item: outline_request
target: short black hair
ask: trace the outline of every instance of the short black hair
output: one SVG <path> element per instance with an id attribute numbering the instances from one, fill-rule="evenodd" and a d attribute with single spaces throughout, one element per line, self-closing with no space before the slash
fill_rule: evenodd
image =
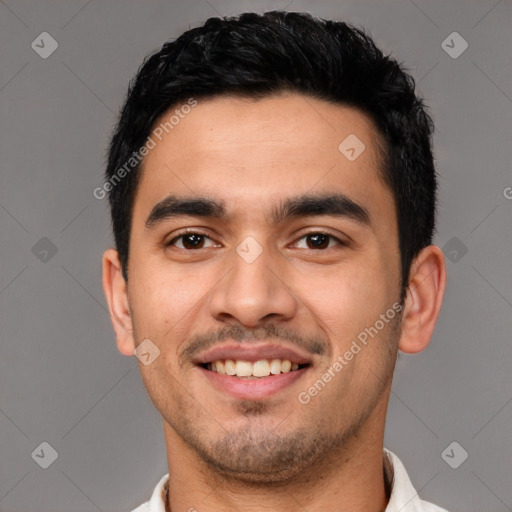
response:
<path id="1" fill-rule="evenodd" d="M 123 179 L 112 182 L 118 172 L 143 146 L 159 118 L 172 107 L 191 98 L 207 99 L 229 94 L 258 99 L 283 91 L 297 92 L 334 103 L 355 107 L 369 116 L 374 123 L 384 143 L 381 174 L 394 196 L 397 217 L 401 267 L 401 301 L 405 297 L 411 263 L 421 249 L 431 244 L 435 226 L 436 195 L 437 183 L 432 151 L 433 122 L 422 99 L 415 92 L 415 81 L 398 61 L 382 52 L 364 30 L 343 22 L 316 18 L 307 13 L 274 10 L 263 14 L 243 13 L 238 16 L 209 18 L 202 26 L 188 30 L 175 40 L 166 42 L 159 51 L 147 57 L 132 80 L 110 144 L 105 179 L 112 184 L 108 188 L 113 230 L 124 278 L 128 279 L 129 239 L 134 201 L 140 177 L 140 162 L 132 161 L 133 169 L 123 173 Z"/>

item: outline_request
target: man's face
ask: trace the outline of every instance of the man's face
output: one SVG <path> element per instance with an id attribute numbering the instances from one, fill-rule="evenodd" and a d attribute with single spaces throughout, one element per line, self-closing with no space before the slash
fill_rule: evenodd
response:
<path id="1" fill-rule="evenodd" d="M 399 298 L 400 261 L 394 197 L 380 177 L 377 136 L 372 121 L 358 110 L 289 93 L 258 100 L 224 97 L 201 101 L 147 155 L 134 205 L 130 244 L 128 292 L 135 346 L 148 337 L 162 352 L 151 365 L 140 365 L 141 374 L 150 397 L 168 425 L 169 437 L 196 453 L 199 460 L 245 479 L 280 480 L 298 473 L 333 450 L 350 443 L 363 425 L 383 428 L 390 382 L 397 351 L 399 321 L 388 313 Z M 222 218 L 217 207 L 179 215 L 155 206 L 171 195 L 178 199 L 210 199 L 224 208 Z M 232 372 L 229 360 L 242 361 L 234 371 L 269 372 L 265 361 L 279 374 L 252 378 L 227 375 L 212 370 L 209 364 L 221 361 L 220 370 Z M 305 197 L 337 196 L 326 211 L 312 210 L 315 201 L 299 201 Z M 356 159 L 361 147 L 353 137 L 338 150 L 339 145 L 352 133 L 366 146 Z M 301 365 L 298 370 L 286 372 L 288 361 Z M 299 202 L 302 208 L 284 208 L 289 201 Z M 353 358 L 344 356 L 352 348 Z"/>

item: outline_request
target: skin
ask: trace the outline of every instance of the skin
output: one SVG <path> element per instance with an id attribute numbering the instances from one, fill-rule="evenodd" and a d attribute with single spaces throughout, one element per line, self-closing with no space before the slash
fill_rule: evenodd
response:
<path id="1" fill-rule="evenodd" d="M 224 96 L 200 102 L 146 157 L 134 205 L 127 282 L 123 279 L 117 252 L 110 248 L 103 255 L 103 284 L 120 352 L 128 356 L 148 337 L 162 352 L 148 367 L 139 362 L 143 382 L 163 421 L 170 477 L 169 510 L 250 511 L 262 510 L 295 511 L 301 507 L 311 512 L 323 510 L 378 512 L 384 510 L 388 501 L 383 469 L 384 426 L 397 350 L 416 354 L 428 345 L 440 310 L 446 282 L 443 253 L 436 245 L 424 248 L 413 262 L 402 316 L 389 323 L 305 406 L 296 397 L 315 383 L 360 334 L 399 300 L 400 259 L 394 197 L 380 177 L 379 137 L 371 120 L 358 110 L 292 93 L 284 93 L 258 100 Z M 311 356 L 312 365 L 302 377 L 270 398 L 241 401 L 212 387 L 193 363 L 187 349 L 201 335 L 212 347 L 221 328 L 226 340 L 242 341 L 236 334 L 261 334 L 270 341 L 296 340 L 301 347 L 312 347 L 315 340 L 322 349 Z M 280 200 L 304 193 L 342 193 L 369 210 L 372 225 L 368 227 L 352 219 L 321 215 L 295 218 L 274 225 L 269 212 Z M 170 218 L 148 230 L 143 226 L 153 207 L 169 194 L 206 196 L 224 201 L 228 215 L 226 220 L 185 217 Z M 350 134 L 355 134 L 367 147 L 355 161 L 349 161 L 337 147 Z M 250 265 L 236 253 L 236 247 L 249 235 L 261 245 L 262 254 Z M 182 238 L 165 247 L 184 228 L 194 228 L 207 235 L 197 250 Z M 327 231 L 344 242 L 343 246 L 331 238 L 320 250 L 304 235 Z M 288 339 L 274 333 L 286 332 Z"/>

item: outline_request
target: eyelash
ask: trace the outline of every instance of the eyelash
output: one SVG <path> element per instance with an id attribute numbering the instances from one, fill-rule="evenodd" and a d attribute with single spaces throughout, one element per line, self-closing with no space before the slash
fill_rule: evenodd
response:
<path id="1" fill-rule="evenodd" d="M 200 231 L 194 230 L 188 230 L 177 234 L 173 239 L 163 245 L 166 247 L 172 246 L 174 242 L 183 237 L 187 235 L 199 235 L 208 238 L 212 240 L 207 234 Z M 296 240 L 300 240 L 308 236 L 313 235 L 323 235 L 335 240 L 340 246 L 344 246 L 348 245 L 337 237 L 328 232 L 322 231 L 316 230 L 318 231 L 312 231 L 304 234 Z M 192 252 L 200 250 L 201 249 L 184 249 L 178 248 L 181 250 Z M 312 251 L 317 250 L 324 251 L 329 248 L 324 249 L 307 249 Z"/>

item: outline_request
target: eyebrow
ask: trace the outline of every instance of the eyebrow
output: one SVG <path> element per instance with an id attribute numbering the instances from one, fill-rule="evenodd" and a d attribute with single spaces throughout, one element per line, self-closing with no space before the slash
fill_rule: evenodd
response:
<path id="1" fill-rule="evenodd" d="M 292 218 L 324 215 L 348 218 L 368 227 L 372 226 L 371 217 L 368 210 L 363 206 L 343 194 L 337 193 L 335 194 L 311 195 L 306 194 L 286 199 L 273 208 L 271 215 L 273 222 L 277 224 Z M 166 220 L 183 216 L 189 216 L 216 219 L 226 221 L 228 217 L 224 202 L 219 202 L 209 197 L 185 196 L 178 196 L 170 195 L 155 205 L 145 223 L 145 229 L 151 229 L 160 223 Z"/>

